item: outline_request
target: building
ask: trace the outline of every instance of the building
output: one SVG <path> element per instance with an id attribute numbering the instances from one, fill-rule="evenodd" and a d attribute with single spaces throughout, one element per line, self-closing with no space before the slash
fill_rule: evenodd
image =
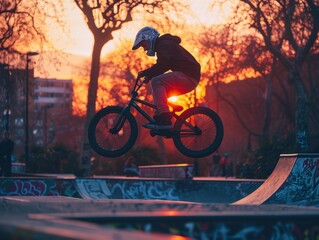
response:
<path id="1" fill-rule="evenodd" d="M 35 85 L 34 90 L 34 99 L 35 111 L 39 111 L 42 108 L 57 108 L 55 109 L 62 108 L 68 111 L 72 111 L 72 97 L 73 93 L 72 88 L 72 80 L 67 80 L 51 78 L 35 78 L 34 85 Z"/>
<path id="2" fill-rule="evenodd" d="M 1 69 L 0 84 L 0 90 L 1 94 L 0 101 L 1 116 L 0 135 L 2 137 L 4 132 L 8 130 L 11 134 L 11 138 L 15 141 L 15 154 L 19 156 L 23 155 L 25 151 L 26 129 L 26 86 L 26 82 L 28 82 L 29 93 L 33 93 L 34 80 L 33 76 L 34 72 L 32 68 L 28 72 L 28 81 L 26 81 L 27 77 L 25 69 L 14 69 L 9 66 L 5 69 Z M 33 95 L 29 94 L 28 109 L 31 114 L 34 110 L 34 105 L 32 100 L 32 96 Z"/>
<path id="3" fill-rule="evenodd" d="M 56 141 L 57 132 L 63 132 L 64 122 L 72 117 L 72 99 L 73 93 L 72 80 L 68 80 L 51 78 L 35 78 L 34 85 L 34 118 L 32 132 L 33 137 L 34 145 L 39 146 L 44 146 L 55 143 Z"/>
<path id="4" fill-rule="evenodd" d="M 46 146 L 63 140 L 70 130 L 70 125 L 73 121 L 72 114 L 72 101 L 73 91 L 72 80 L 57 79 L 35 78 L 33 69 L 29 69 L 27 78 L 26 69 L 14 69 L 9 66 L 4 64 L 0 64 L 0 132 L 1 140 L 5 131 L 11 132 L 11 137 L 15 143 L 15 148 L 14 152 L 18 159 L 25 154 L 26 142 L 26 92 L 27 87 L 26 83 L 28 82 L 28 111 L 29 147 L 38 146 Z"/>

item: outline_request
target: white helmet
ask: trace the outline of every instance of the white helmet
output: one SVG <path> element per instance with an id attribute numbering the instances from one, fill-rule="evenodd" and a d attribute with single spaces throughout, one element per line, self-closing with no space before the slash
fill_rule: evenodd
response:
<path id="1" fill-rule="evenodd" d="M 147 55 L 150 56 L 154 56 L 155 54 L 155 42 L 159 35 L 160 35 L 158 31 L 155 29 L 151 27 L 143 27 L 137 34 L 133 45 L 132 50 L 135 50 L 139 48 L 142 41 L 145 41 L 143 40 L 149 41 L 150 45 L 149 50 L 148 48 Z"/>

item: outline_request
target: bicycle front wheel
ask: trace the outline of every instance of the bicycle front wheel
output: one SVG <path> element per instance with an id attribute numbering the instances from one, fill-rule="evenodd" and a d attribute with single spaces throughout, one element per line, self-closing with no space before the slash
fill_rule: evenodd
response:
<path id="1" fill-rule="evenodd" d="M 212 110 L 208 108 L 204 107 L 193 107 L 183 112 L 177 120 L 174 126 L 174 132 L 176 133 L 173 138 L 174 143 L 177 149 L 183 154 L 189 157 L 196 158 L 204 157 L 209 155 L 216 151 L 220 145 L 222 141 L 224 133 L 224 130 L 222 122 L 219 116 Z"/>
<path id="2" fill-rule="evenodd" d="M 90 145 L 94 151 L 103 156 L 112 158 L 120 156 L 130 150 L 135 143 L 137 138 L 138 132 L 137 123 L 133 115 L 129 112 L 126 112 L 123 116 L 123 107 L 111 106 L 102 109 L 96 113 L 90 122 L 88 129 L 88 138 Z M 120 126 L 121 126 L 120 130 L 116 132 L 112 131 L 114 127 L 118 122 L 121 117 L 123 117 Z"/>

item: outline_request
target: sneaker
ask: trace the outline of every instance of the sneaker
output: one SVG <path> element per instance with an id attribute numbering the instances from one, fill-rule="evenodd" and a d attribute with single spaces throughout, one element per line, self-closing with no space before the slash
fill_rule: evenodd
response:
<path id="1" fill-rule="evenodd" d="M 162 113 L 159 115 L 155 115 L 154 118 L 155 121 L 150 123 L 144 124 L 143 123 L 143 127 L 150 129 L 156 129 L 161 130 L 161 129 L 165 130 L 173 128 L 172 127 L 171 118 L 171 114 L 168 112 L 164 112 L 166 113 Z"/>

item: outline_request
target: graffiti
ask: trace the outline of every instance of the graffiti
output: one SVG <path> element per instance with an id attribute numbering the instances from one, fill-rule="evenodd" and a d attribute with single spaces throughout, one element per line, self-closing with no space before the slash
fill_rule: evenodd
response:
<path id="1" fill-rule="evenodd" d="M 145 181 L 131 182 L 126 181 L 122 182 L 115 183 L 112 187 L 112 193 L 119 192 L 123 199 L 160 199 L 179 200 L 179 198 L 174 192 L 175 187 L 174 182 L 160 181 Z"/>
<path id="2" fill-rule="evenodd" d="M 308 159 L 306 159 L 303 164 L 304 172 L 308 172 L 311 176 L 312 174 L 312 180 L 313 188 L 317 188 L 317 187 L 319 183 L 319 159 L 312 161 Z"/>
<path id="3" fill-rule="evenodd" d="M 80 193 L 83 198 L 92 199 L 107 199 L 111 198 L 124 199 L 159 199 L 180 200 L 174 193 L 174 184 L 172 183 L 160 181 L 119 181 L 113 182 L 105 180 L 97 179 L 76 179 L 77 186 Z"/>
<path id="4" fill-rule="evenodd" d="M 275 224 L 273 228 L 273 233 L 271 237 L 272 240 L 281 240 L 283 239 L 292 240 L 296 239 L 295 236 L 296 233 L 294 233 L 294 224 L 292 223 L 285 223 L 279 222 Z"/>
<path id="5" fill-rule="evenodd" d="M 201 220 L 197 221 L 184 221 L 180 219 L 175 221 L 167 218 L 167 221 L 158 222 L 149 220 L 150 221 L 139 221 L 138 218 L 133 222 L 109 223 L 104 225 L 115 227 L 115 228 L 143 230 L 149 233 L 158 232 L 183 236 L 193 239 L 206 240 L 210 239 L 215 240 L 240 240 L 261 239 L 280 240 L 284 239 L 288 240 L 301 239 L 318 239 L 319 236 L 317 222 L 309 219 L 305 220 L 301 218 L 297 219 L 294 221 L 265 221 L 257 218 L 254 222 L 250 221 L 240 220 L 240 222 L 236 221 L 225 221 L 227 222 L 210 220 L 204 221 Z"/>
<path id="6" fill-rule="evenodd" d="M 249 182 L 232 181 L 222 182 L 211 181 L 167 180 L 131 180 L 97 179 L 83 178 L 85 179 L 4 179 L 0 180 L 0 196 L 16 195 L 45 196 L 65 196 L 90 199 L 151 199 L 174 200 L 184 201 L 225 203 L 232 202 L 248 194 L 258 187 L 262 183 L 253 181 Z"/>
<path id="7" fill-rule="evenodd" d="M 102 180 L 94 180 L 81 179 L 77 180 L 77 186 L 79 190 L 82 197 L 86 199 L 107 199 L 112 195 L 106 183 L 106 181 Z"/>
<path id="8" fill-rule="evenodd" d="M 10 196 L 41 196 L 45 195 L 48 191 L 48 186 L 47 185 L 44 181 L 38 180 L 30 180 L 26 181 L 17 179 L 19 180 L 11 181 L 6 181 L 5 187 L 1 187 L 0 191 L 0 195 L 5 196 L 3 195 Z M 51 191 L 49 190 L 51 192 L 52 196 L 55 196 L 59 194 L 55 191 Z"/>
<path id="9" fill-rule="evenodd" d="M 261 227 L 251 226 L 245 227 L 237 231 L 232 233 L 231 228 L 226 225 L 227 224 L 222 223 L 221 224 L 217 224 L 215 229 L 213 231 L 212 235 L 212 239 L 216 240 L 221 239 L 251 239 L 253 236 L 254 240 L 263 230 L 263 228 Z"/>
<path id="10" fill-rule="evenodd" d="M 60 191 L 60 195 L 65 196 L 79 198 L 81 197 L 78 192 L 76 188 L 75 187 L 75 183 L 72 179 L 72 181 L 57 181 L 57 186 Z"/>
<path id="11" fill-rule="evenodd" d="M 0 182 L 0 196 L 60 196 L 79 197 L 79 196 L 74 186 L 73 182 L 64 180 L 60 181 L 59 180 L 29 179 L 5 179 Z"/>
<path id="12" fill-rule="evenodd" d="M 214 203 L 228 203 L 233 202 L 239 199 L 253 191 L 262 184 L 260 181 L 246 181 L 243 183 L 240 181 L 229 181 L 225 182 L 209 181 L 169 180 L 162 180 L 120 179 L 76 179 L 77 188 L 83 198 L 102 199 L 151 199 L 172 200 Z"/>
<path id="13" fill-rule="evenodd" d="M 20 195 L 25 196 L 39 196 L 44 195 L 47 191 L 47 186 L 45 182 L 43 181 L 36 181 L 32 180 L 28 181 L 16 180 L 18 181 L 11 182 L 11 186 L 9 188 L 9 196 L 16 196 Z M 52 194 L 54 196 L 59 194 L 55 191 L 53 191 Z"/>
<path id="14" fill-rule="evenodd" d="M 299 157 L 296 162 L 294 167 L 287 180 L 274 196 L 267 202 L 270 203 L 275 202 L 299 205 L 308 205 L 319 206 L 319 190 L 318 186 L 319 184 L 319 158 L 303 158 Z"/>

